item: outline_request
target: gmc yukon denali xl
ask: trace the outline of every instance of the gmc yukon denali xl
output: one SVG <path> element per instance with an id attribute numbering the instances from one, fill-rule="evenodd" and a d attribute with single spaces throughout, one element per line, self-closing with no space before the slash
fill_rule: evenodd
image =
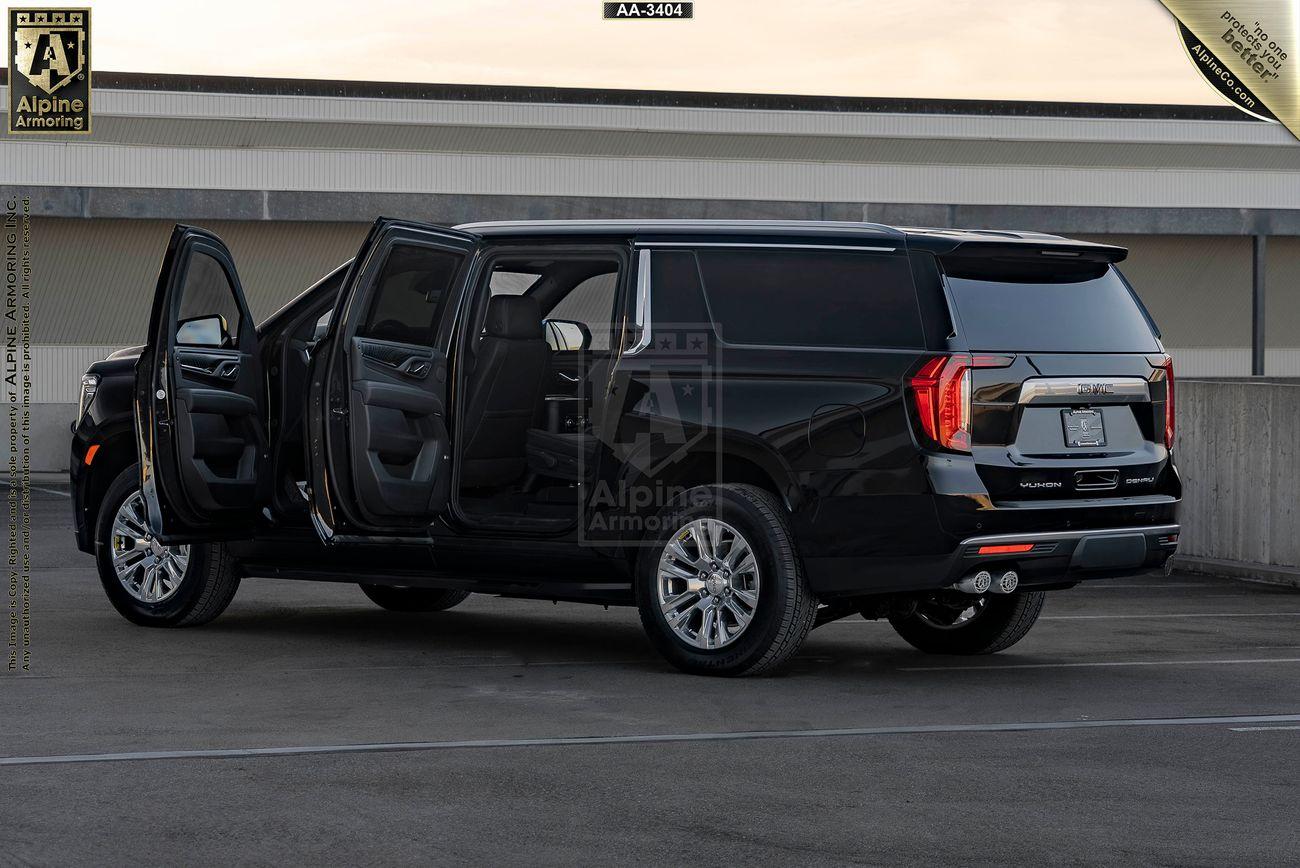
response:
<path id="1" fill-rule="evenodd" d="M 636 606 L 651 641 L 673 665 L 690 672 L 731 675 L 765 673 L 791 657 L 814 626 L 851 615 L 886 619 L 915 648 L 938 654 L 991 654 L 1019 641 L 1039 616 L 1046 591 L 1162 566 L 1177 546 L 1180 481 L 1173 463 L 1173 366 L 1145 309 L 1117 267 L 1125 249 L 1037 233 L 894 228 L 864 223 L 685 221 L 500 222 L 448 228 L 380 218 L 355 256 L 258 326 L 252 320 L 231 253 L 214 233 L 177 225 L 163 259 L 145 347 L 116 353 L 85 374 L 71 457 L 77 543 L 94 556 L 109 600 L 129 621 L 148 626 L 198 626 L 222 613 L 245 575 L 354 582 L 380 607 L 403 612 L 447 610 L 473 593 Z"/>

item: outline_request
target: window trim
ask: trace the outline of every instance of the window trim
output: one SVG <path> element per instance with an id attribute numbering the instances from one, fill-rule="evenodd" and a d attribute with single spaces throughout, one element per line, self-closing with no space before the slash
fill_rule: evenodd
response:
<path id="1" fill-rule="evenodd" d="M 651 315 L 651 281 L 650 277 L 652 252 L 647 249 L 638 250 L 637 261 L 636 296 L 632 327 L 641 330 L 636 343 L 621 354 L 625 356 L 633 356 L 638 354 L 649 346 L 652 338 Z"/>

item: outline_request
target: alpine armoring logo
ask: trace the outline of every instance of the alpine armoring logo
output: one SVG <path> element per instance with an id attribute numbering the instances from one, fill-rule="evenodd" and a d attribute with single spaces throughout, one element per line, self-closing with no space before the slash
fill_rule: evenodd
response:
<path id="1" fill-rule="evenodd" d="M 90 134 L 90 9 L 9 9 L 10 42 L 8 80 L 9 133 L 39 133 Z"/>

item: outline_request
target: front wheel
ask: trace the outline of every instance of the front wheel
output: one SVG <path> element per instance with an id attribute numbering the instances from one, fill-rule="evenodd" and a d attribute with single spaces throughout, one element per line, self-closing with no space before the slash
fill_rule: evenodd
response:
<path id="1" fill-rule="evenodd" d="M 680 505 L 670 506 L 658 515 L 657 534 L 649 537 L 638 561 L 637 598 L 642 623 L 652 643 L 676 667 L 690 673 L 732 676 L 766 674 L 790 658 L 800 647 L 814 623 L 817 603 L 805 581 L 781 504 L 769 493 L 754 486 L 725 484 L 693 488 L 681 495 Z"/>
<path id="2" fill-rule="evenodd" d="M 1045 596 L 1043 592 L 1024 591 L 1006 595 L 987 595 L 976 597 L 945 590 L 924 595 L 911 612 L 890 614 L 890 623 L 901 637 L 921 651 L 937 654 L 964 655 L 992 654 L 1012 646 L 1026 635 L 1041 613 Z"/>
<path id="3" fill-rule="evenodd" d="M 95 553 L 99 576 L 110 602 L 123 617 L 142 626 L 171 627 L 197 626 L 209 622 L 222 613 L 233 598 L 240 581 L 237 565 L 219 542 L 168 546 L 157 541 L 149 530 L 143 497 L 138 486 L 139 468 L 133 464 L 121 472 L 107 490 L 98 515 Z"/>

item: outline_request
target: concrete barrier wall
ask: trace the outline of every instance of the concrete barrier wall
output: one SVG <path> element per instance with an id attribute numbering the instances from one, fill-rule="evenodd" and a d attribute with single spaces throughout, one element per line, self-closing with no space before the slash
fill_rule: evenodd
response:
<path id="1" fill-rule="evenodd" d="M 1177 428 L 1176 459 L 1184 484 L 1178 566 L 1231 575 L 1277 580 L 1300 567 L 1300 410 L 1300 380 L 1242 379 L 1178 380 L 1176 398 Z"/>

